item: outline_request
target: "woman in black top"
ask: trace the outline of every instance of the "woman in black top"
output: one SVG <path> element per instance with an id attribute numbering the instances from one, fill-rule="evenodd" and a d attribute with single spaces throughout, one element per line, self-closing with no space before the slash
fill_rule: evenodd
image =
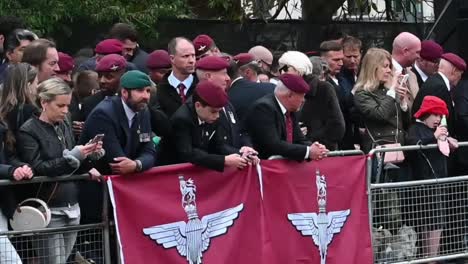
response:
<path id="1" fill-rule="evenodd" d="M 52 78 L 41 83 L 38 88 L 42 111 L 39 117 L 32 117 L 22 125 L 19 131 L 17 144 L 18 154 L 22 161 L 29 163 L 32 167 L 36 175 L 53 177 L 57 176 L 74 174 L 78 169 L 86 167 L 89 161 L 87 158 L 98 159 L 104 155 L 101 142 L 75 146 L 74 138 L 71 128 L 70 122 L 67 117 L 72 94 L 72 90 L 62 79 Z M 58 182 L 49 184 L 42 184 L 36 194 L 49 205 L 52 213 L 51 221 L 48 227 L 60 227 L 79 224 L 80 210 L 78 203 L 78 188 L 76 182 Z M 36 243 L 42 243 L 46 245 L 38 245 L 40 263 L 54 264 L 65 263 L 74 245 L 77 232 L 68 232 L 64 234 L 51 235 Z M 60 255 L 55 253 L 60 249 Z"/>

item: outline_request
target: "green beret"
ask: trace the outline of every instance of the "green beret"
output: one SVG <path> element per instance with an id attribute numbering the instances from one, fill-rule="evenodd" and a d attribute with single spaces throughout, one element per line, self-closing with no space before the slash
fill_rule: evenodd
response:
<path id="1" fill-rule="evenodd" d="M 131 70 L 122 75 L 120 82 L 121 87 L 122 87 L 126 89 L 140 89 L 146 87 L 151 86 L 152 83 L 149 76 L 146 74 L 140 71 L 136 70 Z"/>

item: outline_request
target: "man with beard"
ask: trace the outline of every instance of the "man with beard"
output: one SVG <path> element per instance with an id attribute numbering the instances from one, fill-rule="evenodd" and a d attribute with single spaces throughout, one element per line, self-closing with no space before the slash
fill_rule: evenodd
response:
<path id="1" fill-rule="evenodd" d="M 126 69 L 127 63 L 124 57 L 120 55 L 115 54 L 111 54 L 103 57 L 98 63 L 96 67 L 99 77 L 99 81 L 100 91 L 93 95 L 88 97 L 83 101 L 81 111 L 81 115 L 80 120 L 85 121 L 88 116 L 95 107 L 107 96 L 112 96 L 117 95 L 119 89 L 119 85 L 121 76 L 125 73 Z"/>
<path id="2" fill-rule="evenodd" d="M 156 97 L 156 106 L 166 114 L 170 118 L 173 114 L 191 95 L 197 83 L 197 81 L 193 74 L 195 70 L 195 48 L 191 41 L 183 37 L 176 37 L 169 42 L 168 47 L 168 51 L 172 66 L 172 71 L 166 75 L 158 86 Z"/>
<path id="3" fill-rule="evenodd" d="M 123 45 L 123 50 L 122 54 L 128 61 L 132 63 L 141 71 L 148 73 L 148 69 L 146 66 L 146 62 L 148 57 L 148 53 L 141 49 L 138 43 L 138 33 L 134 26 L 124 23 L 116 23 L 110 30 L 109 37 L 120 40 Z"/>
<path id="4" fill-rule="evenodd" d="M 150 169 L 155 164 L 155 149 L 151 137 L 150 114 L 147 107 L 150 97 L 151 81 L 148 75 L 140 71 L 134 70 L 124 74 L 120 80 L 121 90 L 121 96 L 108 96 L 97 106 L 87 119 L 79 142 L 88 142 L 94 139 L 97 135 L 102 134 L 103 147 L 106 151 L 105 156 L 93 165 L 104 175 L 135 173 Z M 80 191 L 80 206 L 82 210 L 82 223 L 95 223 L 99 221 L 102 210 L 102 184 L 88 181 L 83 184 Z"/>
<path id="5" fill-rule="evenodd" d="M 269 77 L 272 75 L 271 70 L 273 62 L 273 54 L 266 48 L 262 46 L 256 46 L 251 48 L 247 53 L 252 54 L 260 67 L 259 75 L 261 74 L 265 74 Z"/>

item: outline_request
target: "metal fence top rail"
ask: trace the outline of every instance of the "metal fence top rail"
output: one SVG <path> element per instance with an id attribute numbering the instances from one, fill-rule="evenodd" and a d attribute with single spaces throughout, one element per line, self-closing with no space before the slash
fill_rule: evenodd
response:
<path id="1" fill-rule="evenodd" d="M 431 144 L 427 145 L 417 145 L 405 146 L 390 148 L 386 148 L 372 149 L 369 153 L 369 157 L 372 157 L 374 154 L 383 152 L 402 151 L 422 150 L 430 149 L 434 149 L 438 147 L 438 145 L 436 144 Z M 459 149 L 461 147 L 468 147 L 468 141 L 466 142 L 458 142 Z"/>
<path id="2" fill-rule="evenodd" d="M 329 157 L 344 156 L 360 155 L 364 155 L 365 153 L 363 151 L 359 150 L 343 150 L 341 151 L 333 151 L 329 152 L 327 156 Z"/>
<path id="3" fill-rule="evenodd" d="M 23 184 L 42 183 L 47 182 L 55 182 L 68 181 L 85 180 L 89 180 L 90 176 L 87 174 L 81 174 L 81 175 L 59 176 L 55 177 L 41 176 L 35 176 L 31 179 L 29 180 L 13 181 L 8 179 L 4 179 L 0 180 L 0 186 L 14 185 Z"/>
<path id="4" fill-rule="evenodd" d="M 466 176 L 447 177 L 435 179 L 422 180 L 412 181 L 392 182 L 386 183 L 375 183 L 370 184 L 370 189 L 387 189 L 392 188 L 409 187 L 426 185 L 435 184 L 449 183 L 456 182 L 468 181 L 468 175 L 464 175 Z"/>

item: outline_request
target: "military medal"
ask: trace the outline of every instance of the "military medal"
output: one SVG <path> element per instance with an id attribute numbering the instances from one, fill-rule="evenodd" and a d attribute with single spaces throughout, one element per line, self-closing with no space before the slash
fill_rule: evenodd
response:
<path id="1" fill-rule="evenodd" d="M 142 142 L 148 142 L 150 141 L 150 137 L 149 133 L 143 133 L 139 134 L 139 141 Z"/>

